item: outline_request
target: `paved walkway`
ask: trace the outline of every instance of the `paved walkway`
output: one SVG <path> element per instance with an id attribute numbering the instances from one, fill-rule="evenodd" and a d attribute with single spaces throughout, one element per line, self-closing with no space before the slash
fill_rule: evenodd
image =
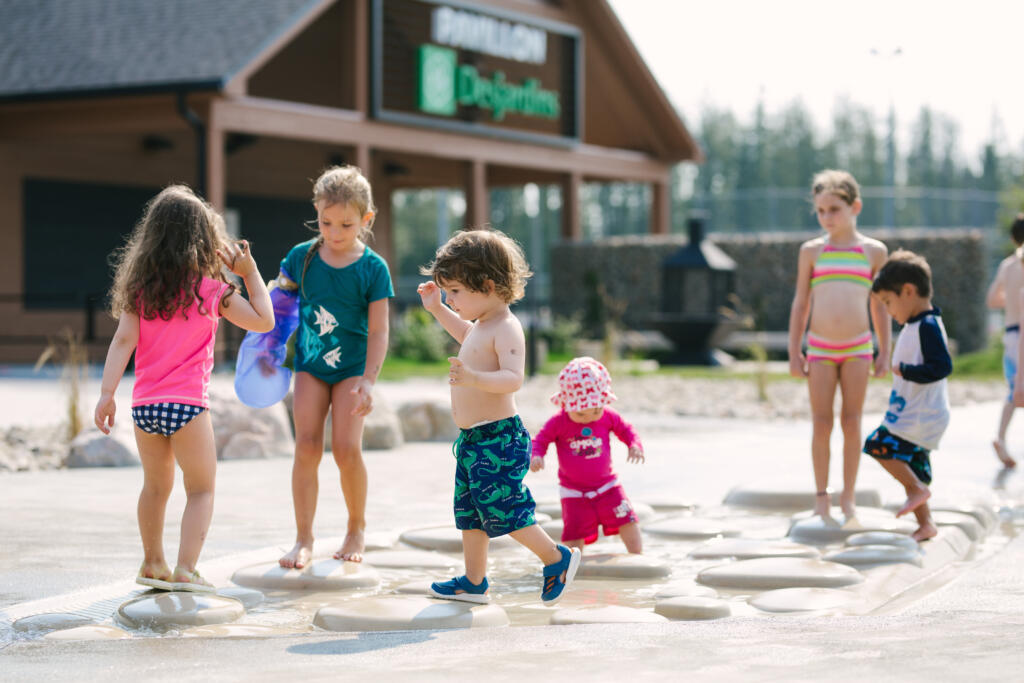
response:
<path id="1" fill-rule="evenodd" d="M 455 631 L 343 634 L 322 632 L 265 639 L 203 639 L 151 638 L 104 642 L 11 641 L 11 633 L 0 633 L 0 680 L 240 680 L 323 679 L 364 675 L 391 680 L 495 680 L 579 676 L 595 680 L 806 680 L 1015 681 L 1024 663 L 1020 639 L 1024 623 L 1024 538 L 1015 537 L 981 562 L 972 563 L 952 582 L 918 600 L 892 606 L 886 613 L 859 617 L 739 617 L 717 621 L 638 625 L 552 626 Z M 140 552 L 134 514 L 141 473 L 137 468 L 54 471 L 0 476 L 0 612 L 24 604 L 131 580 Z M 707 507 L 718 505 L 732 485 L 787 474 L 810 477 L 807 422 L 743 423 L 728 420 L 680 419 L 676 430 L 647 438 L 648 464 L 634 468 L 615 455 L 624 484 L 634 499 L 682 498 Z M 211 579 L 223 583 L 240 561 L 256 554 L 272 559 L 292 542 L 289 460 L 224 462 L 219 467 L 216 512 L 201 564 Z M 408 527 L 450 523 L 450 446 L 443 443 L 419 443 L 366 454 L 371 484 L 368 510 L 373 532 L 395 534 Z M 1024 473 L 1014 473 L 993 488 L 998 467 L 986 440 L 998 417 L 997 403 L 957 408 L 942 450 L 934 456 L 936 502 L 986 501 L 1024 525 Z M 37 411 L 39 402 L 56 405 L 54 382 L 1 376 L 0 396 L 16 417 Z M 329 457 L 322 468 L 317 534 L 337 537 L 346 516 Z M 879 489 L 887 501 L 899 501 L 901 491 L 865 458 L 861 482 Z M 169 505 L 166 546 L 173 549 L 183 497 L 180 480 Z M 554 470 L 527 478 L 538 499 L 556 500 Z M 1024 453 L 1024 418 L 1018 418 L 1010 439 Z M 839 465 L 834 462 L 832 484 L 839 486 Z M 1007 521 L 1003 533 L 1013 537 L 1016 527 Z M 865 429 L 879 418 L 867 416 Z"/>

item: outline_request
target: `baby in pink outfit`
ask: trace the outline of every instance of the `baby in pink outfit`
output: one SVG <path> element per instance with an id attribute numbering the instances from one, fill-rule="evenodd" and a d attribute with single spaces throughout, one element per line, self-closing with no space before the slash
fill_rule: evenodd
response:
<path id="1" fill-rule="evenodd" d="M 612 468 L 610 438 L 611 433 L 628 446 L 628 462 L 644 463 L 643 447 L 632 426 L 607 405 L 617 398 L 611 390 L 611 379 L 606 367 L 591 357 L 579 357 L 570 361 L 558 376 L 560 391 L 551 397 L 552 402 L 561 407 L 561 411 L 549 419 L 533 440 L 530 470 L 535 472 L 543 468 L 546 451 L 552 442 L 556 444 L 559 466 L 558 473 L 564 526 L 561 539 L 567 546 L 580 548 L 597 540 L 599 524 L 605 535 L 619 534 L 630 553 L 642 553 L 642 541 L 636 515 Z"/>

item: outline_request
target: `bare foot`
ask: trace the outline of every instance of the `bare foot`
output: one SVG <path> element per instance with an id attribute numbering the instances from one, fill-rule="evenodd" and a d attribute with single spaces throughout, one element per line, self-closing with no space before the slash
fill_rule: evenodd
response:
<path id="1" fill-rule="evenodd" d="M 915 540 L 919 542 L 925 541 L 934 537 L 937 535 L 937 529 L 935 525 L 930 522 L 923 524 L 910 536 Z"/>
<path id="2" fill-rule="evenodd" d="M 900 510 L 896 512 L 896 517 L 902 516 L 911 512 L 927 501 L 931 495 L 930 490 L 926 487 L 922 487 L 909 496 L 905 504 Z"/>
<path id="3" fill-rule="evenodd" d="M 827 491 L 816 493 L 814 508 L 814 515 L 827 519 L 831 519 L 831 508 L 830 497 Z"/>
<path id="4" fill-rule="evenodd" d="M 346 535 L 342 545 L 333 555 L 334 559 L 355 562 L 362 562 L 365 549 L 364 533 L 361 531 L 350 531 Z"/>
<path id="5" fill-rule="evenodd" d="M 1003 441 L 999 440 L 994 440 L 992 443 L 993 448 L 998 458 L 1006 468 L 1011 468 L 1015 467 L 1017 463 L 1009 454 Z"/>
<path id="6" fill-rule="evenodd" d="M 301 569 L 309 565 L 312 555 L 312 543 L 307 544 L 302 542 L 297 542 L 293 548 L 286 554 L 279 559 L 279 565 L 284 568 L 288 568 Z"/>
<path id="7" fill-rule="evenodd" d="M 168 565 L 164 562 L 148 563 L 144 562 L 140 568 L 138 576 L 142 578 L 153 579 L 167 581 L 171 579 L 172 572 Z"/>

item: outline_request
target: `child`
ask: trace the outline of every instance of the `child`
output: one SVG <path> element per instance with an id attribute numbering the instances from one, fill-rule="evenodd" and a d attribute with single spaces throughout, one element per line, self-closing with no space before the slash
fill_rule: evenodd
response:
<path id="1" fill-rule="evenodd" d="M 135 435 L 145 479 L 136 512 L 145 555 L 136 583 L 165 590 L 208 592 L 215 590 L 195 568 L 212 517 L 216 458 L 208 395 L 214 352 L 215 335 L 221 315 L 243 329 L 266 332 L 275 326 L 271 301 L 246 242 L 228 243 L 221 218 L 187 187 L 173 184 L 148 203 L 143 217 L 119 254 L 112 292 L 112 314 L 120 320 L 107 354 L 99 397 L 94 416 L 96 426 L 106 434 L 113 425 L 116 409 L 114 394 L 133 352 L 136 359 L 132 406 Z M 183 471 L 187 500 L 182 519 L 177 565 L 172 573 L 165 561 L 162 538 L 166 505 L 173 486 L 175 460 Z M 221 274 L 222 263 L 243 279 L 250 296 L 247 302 Z"/>
<path id="2" fill-rule="evenodd" d="M 897 338 L 892 356 L 893 386 L 883 424 L 870 435 L 864 445 L 864 452 L 874 457 L 905 488 L 908 498 L 897 517 L 913 511 L 920 527 L 911 535 L 918 542 L 936 536 L 937 529 L 931 517 L 927 501 L 931 494 L 928 485 L 932 480 L 929 453 L 937 447 L 949 421 L 949 404 L 946 378 L 953 370 L 940 309 L 931 306 L 931 270 L 924 258 L 906 250 L 898 250 L 889 258 L 872 285 L 872 292 L 896 322 L 904 326 Z"/>
<path id="3" fill-rule="evenodd" d="M 522 481 L 530 465 L 530 437 L 517 414 L 514 395 L 524 382 L 525 342 L 522 326 L 510 310 L 510 304 L 522 297 L 530 272 L 520 247 L 500 231 L 476 230 L 457 233 L 436 252 L 434 263 L 420 271 L 433 279 L 419 285 L 418 289 L 423 305 L 461 346 L 458 358 L 449 358 L 452 414 L 461 432 L 453 447 L 456 459 L 454 510 L 456 525 L 462 532 L 466 574 L 444 582 L 434 582 L 429 590 L 435 597 L 481 603 L 489 601 L 486 571 L 489 538 L 508 534 L 539 557 L 544 564 L 542 598 L 545 604 L 554 604 L 573 580 L 581 558 L 580 551 L 555 544 L 535 522 L 533 497 Z M 441 289 L 445 291 L 447 307 L 442 301 Z"/>
<path id="4" fill-rule="evenodd" d="M 611 433 L 628 446 L 627 462 L 644 463 L 643 447 L 632 426 L 615 411 L 605 406 L 617 398 L 611 390 L 610 376 L 604 365 L 590 357 L 580 357 L 570 361 L 560 373 L 558 379 L 560 391 L 551 397 L 552 402 L 563 408 L 558 414 L 550 418 L 534 439 L 530 470 L 537 471 L 544 467 L 544 456 L 551 442 L 556 442 L 563 523 L 562 540 L 567 546 L 580 549 L 598 539 L 598 525 L 603 526 L 605 535 L 620 534 L 629 553 L 642 553 L 642 541 L 636 515 L 612 468 L 610 442 Z"/>
<path id="5" fill-rule="evenodd" d="M 811 451 L 816 489 L 814 513 L 831 523 L 828 483 L 834 396 L 838 384 L 842 397 L 841 427 L 843 434 L 844 488 L 839 500 L 846 524 L 855 527 L 855 487 L 860 455 L 861 416 L 873 354 L 868 311 L 872 278 L 886 260 L 887 248 L 880 242 L 857 232 L 856 219 L 862 207 L 857 181 L 846 171 L 824 170 L 815 176 L 812 183 L 812 195 L 818 222 L 827 234 L 803 243 L 799 252 L 797 278 L 789 325 L 789 363 L 792 376 L 807 377 L 813 424 Z M 890 322 L 883 307 L 872 299 L 869 315 L 880 345 L 874 362 L 874 376 L 883 378 L 889 367 Z M 802 353 L 800 344 L 807 330 L 807 354 Z"/>
<path id="6" fill-rule="evenodd" d="M 295 246 L 282 261 L 278 285 L 299 292 L 299 322 L 295 345 L 295 377 L 294 394 L 295 456 L 292 473 L 292 493 L 297 532 L 295 546 L 278 561 L 283 568 L 306 568 L 312 558 L 314 516 L 318 497 L 318 467 L 323 454 L 325 423 L 329 408 L 332 415 L 331 452 L 340 471 L 341 487 L 348 513 L 347 533 L 340 548 L 333 555 L 337 560 L 361 562 L 365 548 L 365 512 L 368 482 L 361 450 L 364 417 L 372 411 L 372 389 L 381 370 L 388 344 L 388 298 L 395 296 L 386 262 L 363 242 L 370 233 L 375 213 L 370 184 L 357 167 L 333 167 L 328 169 L 315 181 L 312 200 L 317 212 L 319 236 Z"/>
<path id="7" fill-rule="evenodd" d="M 1014 468 L 1017 462 L 1008 454 L 1005 441 L 1008 428 L 1014 409 L 1014 393 L 1021 315 L 1021 293 L 1024 289 L 1024 265 L 1021 260 L 1024 256 L 1024 213 L 1019 213 L 1011 226 L 1011 236 L 1016 247 L 1015 252 L 1004 259 L 1000 264 L 987 293 L 986 302 L 989 308 L 1004 310 L 1003 359 L 1004 374 L 1009 386 L 1009 396 L 1003 406 L 996 438 L 992 443 L 996 455 L 1006 468 Z"/>

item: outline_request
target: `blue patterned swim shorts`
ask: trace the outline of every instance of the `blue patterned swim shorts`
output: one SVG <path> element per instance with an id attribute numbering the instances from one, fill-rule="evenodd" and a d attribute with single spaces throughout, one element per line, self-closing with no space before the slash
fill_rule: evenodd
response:
<path id="1" fill-rule="evenodd" d="M 533 525 L 535 504 L 529 489 L 522 482 L 529 469 L 531 446 L 530 436 L 517 415 L 509 418 L 462 430 L 453 448 L 456 458 L 454 507 L 456 527 L 461 530 L 482 530 L 493 538 Z"/>
<path id="2" fill-rule="evenodd" d="M 926 485 L 931 483 L 932 477 L 930 462 L 930 451 L 889 432 L 885 426 L 880 426 L 868 437 L 864 445 L 863 452 L 877 459 L 895 459 L 906 463 L 918 479 Z"/>
<path id="3" fill-rule="evenodd" d="M 191 421 L 195 417 L 205 411 L 203 407 L 186 404 L 174 403 L 158 403 L 137 406 L 132 408 L 132 417 L 135 424 L 144 431 L 151 434 L 158 434 L 169 437 Z"/>

